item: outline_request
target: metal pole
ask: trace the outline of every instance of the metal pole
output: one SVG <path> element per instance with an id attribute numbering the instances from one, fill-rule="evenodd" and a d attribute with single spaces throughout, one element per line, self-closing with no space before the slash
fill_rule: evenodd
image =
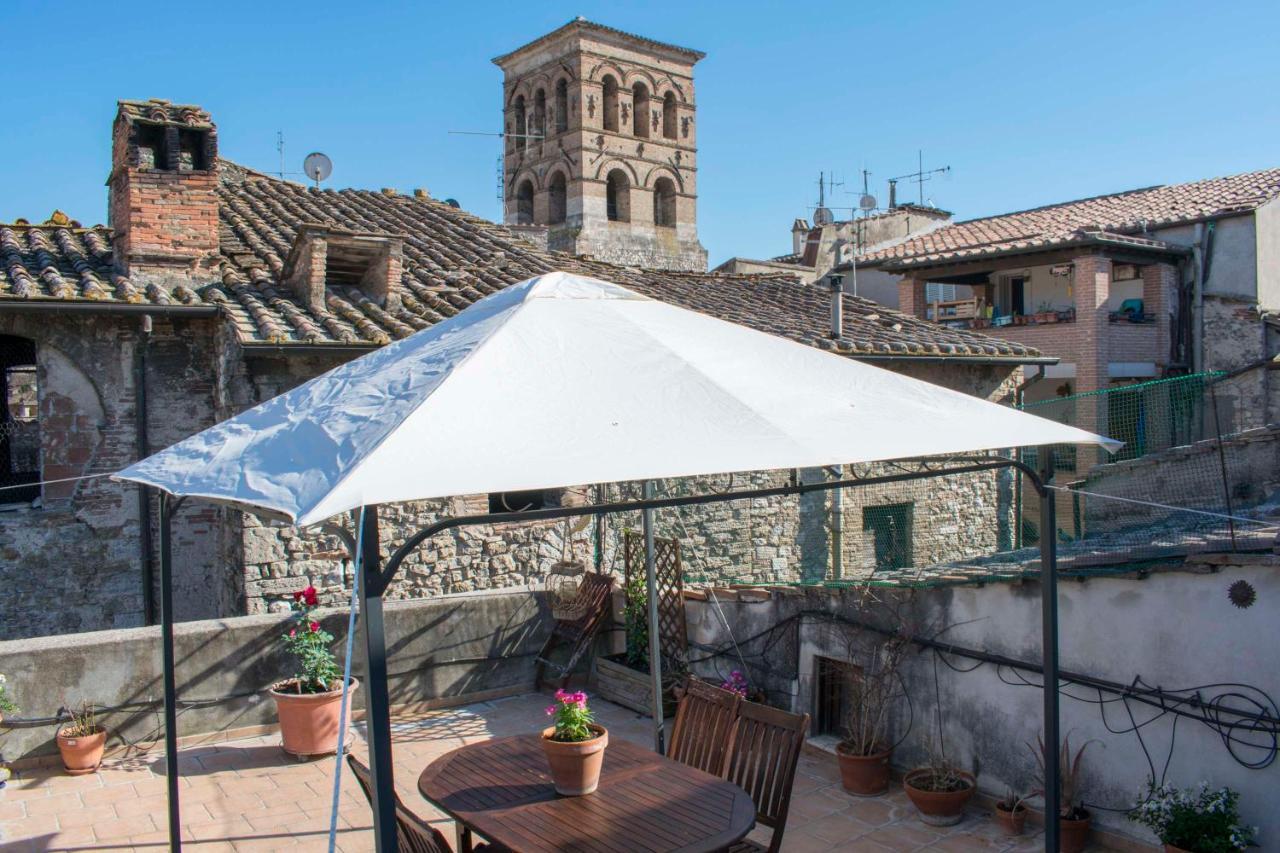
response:
<path id="1" fill-rule="evenodd" d="M 176 710 L 176 693 L 171 532 L 172 505 L 168 493 L 161 491 L 159 495 L 159 509 L 161 612 L 166 776 L 170 849 L 176 851 L 181 850 L 181 837 Z"/>
<path id="2" fill-rule="evenodd" d="M 645 565 L 648 609 L 649 637 L 649 663 L 650 667 L 655 751 L 661 754 L 665 752 L 663 730 L 663 693 L 662 670 L 658 612 L 658 595 L 655 559 L 654 511 L 651 507 L 642 510 L 642 522 L 645 550 Z M 645 481 L 643 489 L 644 498 L 648 500 L 654 497 L 653 481 Z"/>
<path id="3" fill-rule="evenodd" d="M 394 785 L 382 597 L 385 587 L 380 574 L 380 561 L 377 505 L 361 508 L 361 544 L 359 556 L 363 587 L 361 613 L 364 630 L 366 687 L 365 694 L 366 720 L 371 775 L 374 782 L 372 793 L 376 850 L 380 853 L 396 853 L 397 845 Z"/>
<path id="4" fill-rule="evenodd" d="M 1041 482 L 1040 547 L 1041 570 L 1044 746 L 1045 850 L 1049 853 L 1058 853 L 1060 840 L 1059 814 L 1061 810 L 1059 704 L 1057 567 L 1055 490 L 1048 487 L 1054 475 L 1053 447 L 1046 445 L 1038 449 Z"/>

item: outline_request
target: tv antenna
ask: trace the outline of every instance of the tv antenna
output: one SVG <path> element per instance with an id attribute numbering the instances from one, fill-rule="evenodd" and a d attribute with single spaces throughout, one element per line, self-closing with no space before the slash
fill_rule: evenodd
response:
<path id="1" fill-rule="evenodd" d="M 316 189 L 320 188 L 320 183 L 331 175 L 332 169 L 332 163 L 329 157 L 319 152 L 314 152 L 307 155 L 303 162 L 303 172 L 314 181 Z"/>
<path id="2" fill-rule="evenodd" d="M 923 184 L 942 174 L 948 174 L 952 168 L 948 165 L 926 171 L 923 166 L 923 159 L 922 150 L 918 150 L 918 168 L 916 172 L 889 179 L 891 207 L 896 204 L 896 186 L 899 181 L 910 180 L 918 183 L 918 200 L 920 205 L 924 206 Z"/>
<path id="3" fill-rule="evenodd" d="M 868 185 L 870 174 L 869 170 L 863 169 L 861 171 L 863 179 L 863 188 L 862 193 L 859 199 L 859 210 L 866 216 L 876 209 L 877 201 L 874 196 L 870 194 Z"/>
<path id="4" fill-rule="evenodd" d="M 814 212 L 814 224 L 818 226 L 824 226 L 834 222 L 834 213 L 825 205 L 825 189 L 829 183 L 824 172 L 820 172 L 819 182 L 818 180 L 819 194 L 818 203 Z M 831 182 L 831 185 L 834 189 L 835 184 Z"/>
<path id="5" fill-rule="evenodd" d="M 285 144 L 282 130 L 277 130 L 277 148 L 279 156 L 279 176 L 283 181 L 285 174 Z"/>
<path id="6" fill-rule="evenodd" d="M 500 150 L 496 160 L 496 197 L 499 207 L 499 223 L 505 218 L 505 143 L 500 140 L 510 138 L 523 140 L 536 139 L 540 140 L 546 137 L 542 134 L 521 134 L 515 133 L 449 130 L 449 135 L 463 135 L 497 137 L 500 141 Z"/>

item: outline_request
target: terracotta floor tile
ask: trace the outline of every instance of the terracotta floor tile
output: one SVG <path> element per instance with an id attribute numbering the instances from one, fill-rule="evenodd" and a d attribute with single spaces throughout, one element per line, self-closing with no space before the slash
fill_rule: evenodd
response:
<path id="1" fill-rule="evenodd" d="M 100 841 L 120 841 L 131 836 L 155 831 L 159 828 L 150 815 L 137 815 L 133 816 L 100 822 L 93 827 L 95 835 Z M 161 820 L 166 819 L 163 812 L 156 816 Z"/>
<path id="2" fill-rule="evenodd" d="M 57 818 L 60 828 L 64 830 L 81 827 L 91 827 L 98 823 L 116 819 L 118 815 L 111 805 L 101 805 L 99 806 L 83 806 L 79 808 L 67 809 L 58 813 Z"/>

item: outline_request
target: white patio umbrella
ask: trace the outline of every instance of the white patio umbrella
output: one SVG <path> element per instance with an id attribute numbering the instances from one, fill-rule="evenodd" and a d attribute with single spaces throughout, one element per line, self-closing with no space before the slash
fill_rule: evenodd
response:
<path id="1" fill-rule="evenodd" d="M 656 300 L 603 281 L 557 271 L 522 282 L 476 303 L 456 316 L 335 369 L 131 466 L 115 476 L 179 495 L 224 502 L 308 526 L 355 508 L 369 508 L 361 528 L 376 541 L 376 505 L 427 498 L 718 473 L 822 466 L 1034 445 L 1086 443 L 1119 448 L 1117 441 Z M 371 760 L 377 781 L 374 800 L 380 848 L 394 844 L 390 765 L 390 736 L 379 589 L 365 585 L 364 602 Z M 170 756 L 171 836 L 177 843 L 175 711 L 171 608 L 165 604 L 166 740 Z M 162 524 L 162 595 L 171 598 L 167 524 Z M 377 544 L 365 541 L 364 568 L 376 582 Z M 655 704 L 661 700 L 657 653 L 653 665 Z M 650 617 L 656 620 L 650 553 Z"/>
<path id="2" fill-rule="evenodd" d="M 1054 443 L 1095 443 L 1115 450 L 1120 444 L 1075 428 L 643 296 L 603 281 L 557 271 L 515 284 L 443 322 L 339 367 L 131 466 L 117 476 L 172 493 L 235 503 L 307 526 L 360 506 L 448 496 L 717 473 L 819 466 Z"/>

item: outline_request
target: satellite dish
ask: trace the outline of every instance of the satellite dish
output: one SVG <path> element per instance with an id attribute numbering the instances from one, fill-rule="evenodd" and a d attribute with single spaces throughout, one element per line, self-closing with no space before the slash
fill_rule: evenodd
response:
<path id="1" fill-rule="evenodd" d="M 814 223 L 818 226 L 823 226 L 834 222 L 834 216 L 831 210 L 821 206 L 815 209 L 814 216 Z"/>
<path id="2" fill-rule="evenodd" d="M 875 209 L 877 202 L 874 196 L 864 193 L 860 198 L 859 203 L 859 207 L 862 211 L 866 211 L 868 212 Z"/>
<path id="3" fill-rule="evenodd" d="M 317 184 L 329 177 L 332 171 L 332 162 L 324 153 L 314 152 L 306 156 L 303 163 L 303 172 Z"/>

